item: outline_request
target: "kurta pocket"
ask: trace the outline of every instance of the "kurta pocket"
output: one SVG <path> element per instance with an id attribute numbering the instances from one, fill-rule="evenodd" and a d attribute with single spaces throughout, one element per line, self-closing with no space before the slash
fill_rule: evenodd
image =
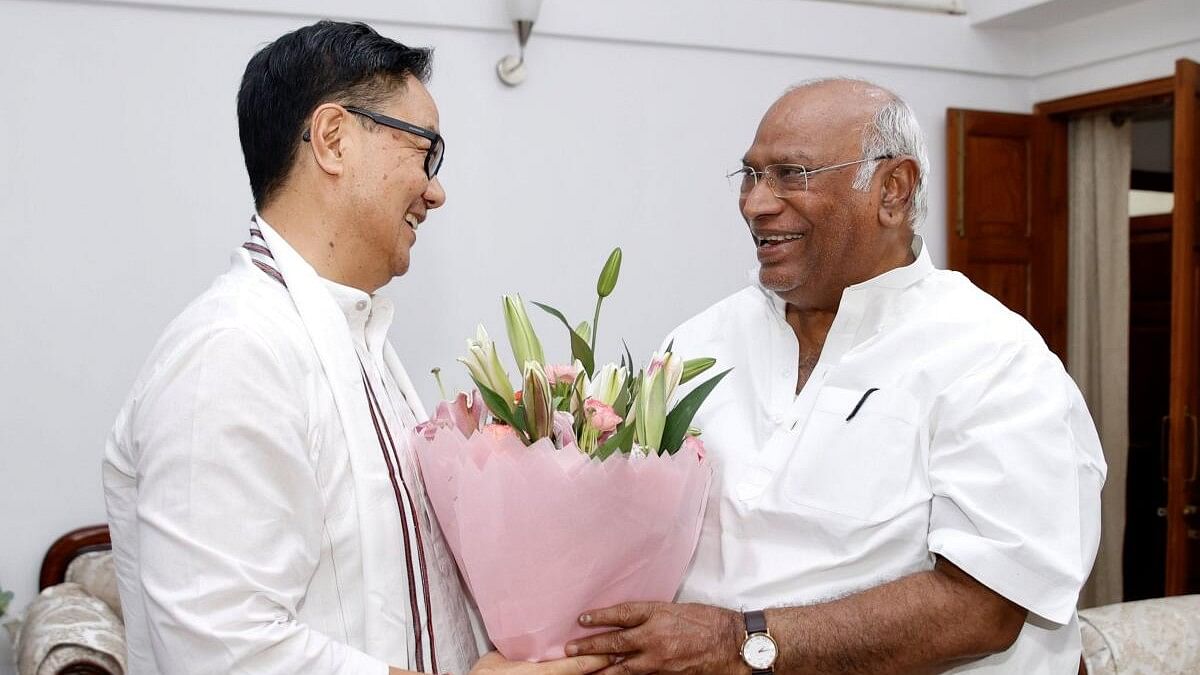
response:
<path id="1" fill-rule="evenodd" d="M 797 441 L 786 466 L 782 488 L 787 499 L 798 504 L 870 522 L 883 522 L 911 504 L 910 497 L 922 482 L 919 450 L 918 405 L 913 397 L 899 389 L 860 390 L 827 386 L 819 392 L 810 417 L 796 433 Z"/>

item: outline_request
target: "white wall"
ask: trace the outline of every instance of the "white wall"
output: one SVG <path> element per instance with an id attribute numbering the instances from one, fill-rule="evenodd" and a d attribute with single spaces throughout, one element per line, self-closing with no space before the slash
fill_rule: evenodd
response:
<path id="1" fill-rule="evenodd" d="M 1034 78 L 1034 34 L 974 29 L 966 18 L 798 0 L 620 0 L 582 5 L 550 0 L 529 49 L 530 79 L 518 89 L 505 89 L 494 77 L 494 62 L 514 47 L 498 0 L 350 1 L 338 4 L 344 16 L 368 18 L 380 31 L 410 44 L 437 46 L 433 86 L 449 148 L 443 178 L 450 199 L 422 228 L 411 272 L 385 290 L 404 309 L 391 335 L 427 399 L 435 398 L 427 370 L 437 364 L 463 385 L 455 359 L 477 319 L 502 334 L 498 295 L 513 291 L 557 305 L 577 320 L 589 313 L 595 272 L 612 245 L 625 247 L 625 272 L 601 326 L 603 353 L 615 356 L 617 335 L 643 356 L 679 321 L 742 285 L 754 258 L 722 175 L 737 164 L 765 107 L 789 83 L 812 76 L 846 74 L 871 78 L 894 88 L 911 101 L 929 135 L 933 174 L 927 238 L 935 260 L 944 261 L 944 111 L 947 106 L 1028 111 L 1036 88 L 1054 84 Z M 234 97 L 245 61 L 262 44 L 313 19 L 331 5 L 317 0 L 227 0 L 102 3 L 0 0 L 0 204 L 0 308 L 9 319 L 0 340 L 0 582 L 17 592 L 17 608 L 33 597 L 40 558 L 54 536 L 105 519 L 98 469 L 104 437 L 146 353 L 166 322 L 225 268 L 229 252 L 242 241 L 251 204 L 237 141 Z M 561 333 L 552 322 L 539 322 L 551 353 L 566 357 Z"/>
<path id="2" fill-rule="evenodd" d="M 1084 17 L 1076 21 L 1050 27 L 1034 35 L 1033 47 L 1035 58 L 1032 98 L 1036 102 L 1172 75 L 1178 58 L 1200 61 L 1200 3 L 1195 0 L 1143 0 L 1104 12 Z"/>

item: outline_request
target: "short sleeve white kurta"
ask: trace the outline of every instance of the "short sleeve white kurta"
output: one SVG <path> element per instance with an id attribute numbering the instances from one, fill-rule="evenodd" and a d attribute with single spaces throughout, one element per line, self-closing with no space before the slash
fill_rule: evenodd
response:
<path id="1" fill-rule="evenodd" d="M 675 350 L 687 358 L 710 355 L 734 371 L 714 392 L 696 418 L 717 470 L 697 553 L 678 599 L 741 609 L 810 604 L 842 596 L 933 566 L 934 554 L 943 556 L 998 593 L 1029 610 L 1029 618 L 1011 649 L 951 671 L 977 673 L 1074 673 L 1081 646 L 1074 608 L 1079 590 L 1091 570 L 1099 539 L 1100 493 L 1106 469 L 1095 428 L 1077 388 L 1031 325 L 954 272 L 935 270 L 917 238 L 916 262 L 846 289 L 817 366 L 799 395 L 795 393 L 798 346 L 778 297 L 756 286 L 740 291 L 687 322 L 674 332 Z"/>

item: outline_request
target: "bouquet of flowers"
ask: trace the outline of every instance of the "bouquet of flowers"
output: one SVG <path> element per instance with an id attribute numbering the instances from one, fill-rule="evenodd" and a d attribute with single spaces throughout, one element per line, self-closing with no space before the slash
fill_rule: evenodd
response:
<path id="1" fill-rule="evenodd" d="M 561 312 L 545 304 L 533 303 L 566 326 L 573 364 L 549 365 L 519 295 L 503 297 L 507 333 L 521 374 L 520 389 L 515 389 L 486 330 L 480 325 L 463 358 L 476 390 L 439 404 L 433 419 L 417 427 L 411 440 L 432 506 L 463 577 L 477 603 L 491 640 L 508 659 L 541 660 L 562 657 L 565 642 L 596 631 L 579 628 L 575 618 L 583 611 L 631 600 L 672 600 L 695 550 L 712 472 L 697 431 L 690 426 L 696 411 L 727 371 L 703 382 L 672 406 L 677 387 L 716 365 L 710 357 L 684 361 L 669 348 L 653 355 L 648 367 L 635 373 L 628 347 L 618 363 L 595 364 L 594 354 L 601 303 L 614 291 L 620 268 L 622 251 L 615 249 L 599 276 L 594 319 L 574 327 Z"/>

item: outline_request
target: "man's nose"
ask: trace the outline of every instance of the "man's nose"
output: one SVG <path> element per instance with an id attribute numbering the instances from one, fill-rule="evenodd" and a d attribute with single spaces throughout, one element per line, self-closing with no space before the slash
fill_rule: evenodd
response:
<path id="1" fill-rule="evenodd" d="M 428 209 L 434 209 L 438 208 L 444 204 L 446 199 L 446 194 L 439 178 L 435 176 L 428 183 L 423 196 Z"/>
<path id="2" fill-rule="evenodd" d="M 749 222 L 759 217 L 778 213 L 782 208 L 783 200 L 776 196 L 768 183 L 766 176 L 760 176 L 751 189 L 740 198 L 740 209 L 745 219 Z"/>

